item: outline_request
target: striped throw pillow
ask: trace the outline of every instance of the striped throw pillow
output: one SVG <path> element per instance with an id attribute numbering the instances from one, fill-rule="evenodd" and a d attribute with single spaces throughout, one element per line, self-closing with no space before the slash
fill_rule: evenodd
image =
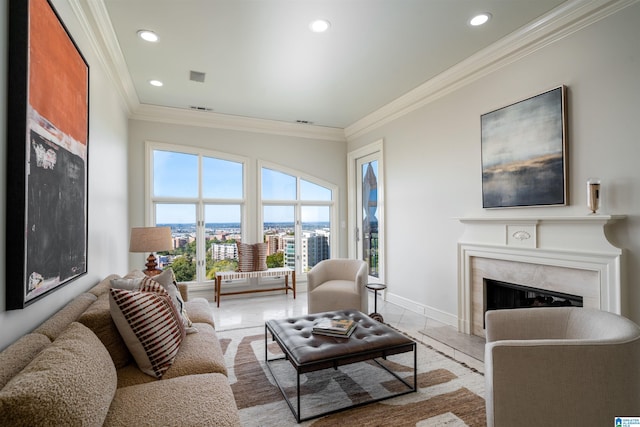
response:
<path id="1" fill-rule="evenodd" d="M 110 292 L 110 311 L 117 328 L 141 371 L 158 379 L 170 368 L 174 361 L 185 335 L 185 329 L 179 314 L 165 289 L 155 281 L 149 281 L 142 284 L 140 290 L 134 291 L 112 288 Z"/>
<path id="2" fill-rule="evenodd" d="M 249 272 L 254 271 L 254 258 L 252 245 L 244 243 L 237 242 L 238 258 L 238 271 L 243 272 Z"/>
<path id="3" fill-rule="evenodd" d="M 253 251 L 254 271 L 263 271 L 268 269 L 266 262 L 267 253 L 268 247 L 266 243 L 257 243 L 253 245 Z"/>
<path id="4" fill-rule="evenodd" d="M 188 316 L 185 303 L 178 288 L 173 270 L 170 267 L 165 269 L 162 273 L 153 277 L 146 276 L 140 280 L 137 290 L 140 290 L 144 286 L 150 286 L 150 282 L 154 281 L 161 285 L 166 290 L 182 320 L 187 334 L 198 332 L 197 330 Z"/>

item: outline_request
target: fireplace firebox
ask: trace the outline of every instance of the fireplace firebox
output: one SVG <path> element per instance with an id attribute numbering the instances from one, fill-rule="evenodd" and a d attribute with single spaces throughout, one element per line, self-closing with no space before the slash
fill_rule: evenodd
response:
<path id="1" fill-rule="evenodd" d="M 528 308 L 537 307 L 557 307 L 566 306 L 583 307 L 583 297 L 549 290 L 545 290 L 522 285 L 489 279 L 484 279 L 485 303 L 485 310 L 508 309 Z"/>

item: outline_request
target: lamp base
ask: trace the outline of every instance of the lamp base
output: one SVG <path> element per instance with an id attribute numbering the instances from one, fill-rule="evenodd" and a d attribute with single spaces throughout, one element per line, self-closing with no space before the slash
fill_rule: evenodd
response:
<path id="1" fill-rule="evenodd" d="M 152 277 L 158 275 L 163 272 L 159 268 L 158 270 L 157 265 L 156 258 L 152 252 L 148 257 L 147 259 L 147 263 L 144 265 L 147 267 L 146 270 L 143 270 L 143 273 L 148 276 Z"/>
<path id="2" fill-rule="evenodd" d="M 143 270 L 143 272 L 146 276 L 153 277 L 163 272 L 163 270 L 157 269 L 152 270 L 146 269 L 148 270 Z"/>

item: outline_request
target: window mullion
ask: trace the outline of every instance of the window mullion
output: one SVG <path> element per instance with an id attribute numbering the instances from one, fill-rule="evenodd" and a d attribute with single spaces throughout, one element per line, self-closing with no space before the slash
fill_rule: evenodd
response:
<path id="1" fill-rule="evenodd" d="M 196 280 L 200 283 L 205 280 L 205 275 L 203 272 L 204 268 L 203 265 L 205 257 L 205 228 L 204 213 L 203 215 L 204 208 L 202 203 L 198 202 L 196 206 L 196 276 Z"/>
<path id="2" fill-rule="evenodd" d="M 298 225 L 296 228 L 296 233 L 297 269 L 299 272 L 303 272 L 306 262 L 303 261 L 303 257 L 306 255 L 303 250 L 303 227 L 302 204 L 299 197 L 296 203 L 296 217 Z"/>
<path id="3" fill-rule="evenodd" d="M 198 156 L 198 201 L 196 209 L 196 219 L 197 223 L 196 232 L 196 278 L 199 283 L 204 282 L 206 277 L 205 268 L 204 264 L 206 264 L 205 247 L 206 247 L 205 238 L 205 228 L 203 196 L 203 189 L 204 185 L 203 180 L 203 157 L 200 153 Z"/>

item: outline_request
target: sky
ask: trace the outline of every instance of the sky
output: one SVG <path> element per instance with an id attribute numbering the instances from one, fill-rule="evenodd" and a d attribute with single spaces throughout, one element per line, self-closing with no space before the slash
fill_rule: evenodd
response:
<path id="1" fill-rule="evenodd" d="M 483 115 L 481 119 L 482 123 L 482 160 L 483 168 L 536 158 L 545 155 L 562 153 L 563 149 L 562 139 L 563 135 L 562 108 L 562 88 L 557 88 L 534 97 Z"/>
<path id="2" fill-rule="evenodd" d="M 153 191 L 155 197 L 198 198 L 198 155 L 155 150 L 153 158 Z M 202 156 L 203 197 L 211 199 L 243 199 L 243 163 Z M 296 201 L 296 177 L 263 167 L 261 177 L 263 201 Z M 186 204 L 158 204 L 156 210 L 156 222 L 164 224 L 171 223 L 195 224 L 196 212 L 196 205 Z M 240 205 L 205 205 L 205 223 L 241 222 Z M 331 201 L 331 190 L 300 178 L 300 200 Z M 294 222 L 293 204 L 289 206 L 265 206 L 263 214 L 264 222 Z M 301 222 L 318 222 L 329 221 L 329 208 L 325 206 L 304 206 L 301 213 Z"/>

